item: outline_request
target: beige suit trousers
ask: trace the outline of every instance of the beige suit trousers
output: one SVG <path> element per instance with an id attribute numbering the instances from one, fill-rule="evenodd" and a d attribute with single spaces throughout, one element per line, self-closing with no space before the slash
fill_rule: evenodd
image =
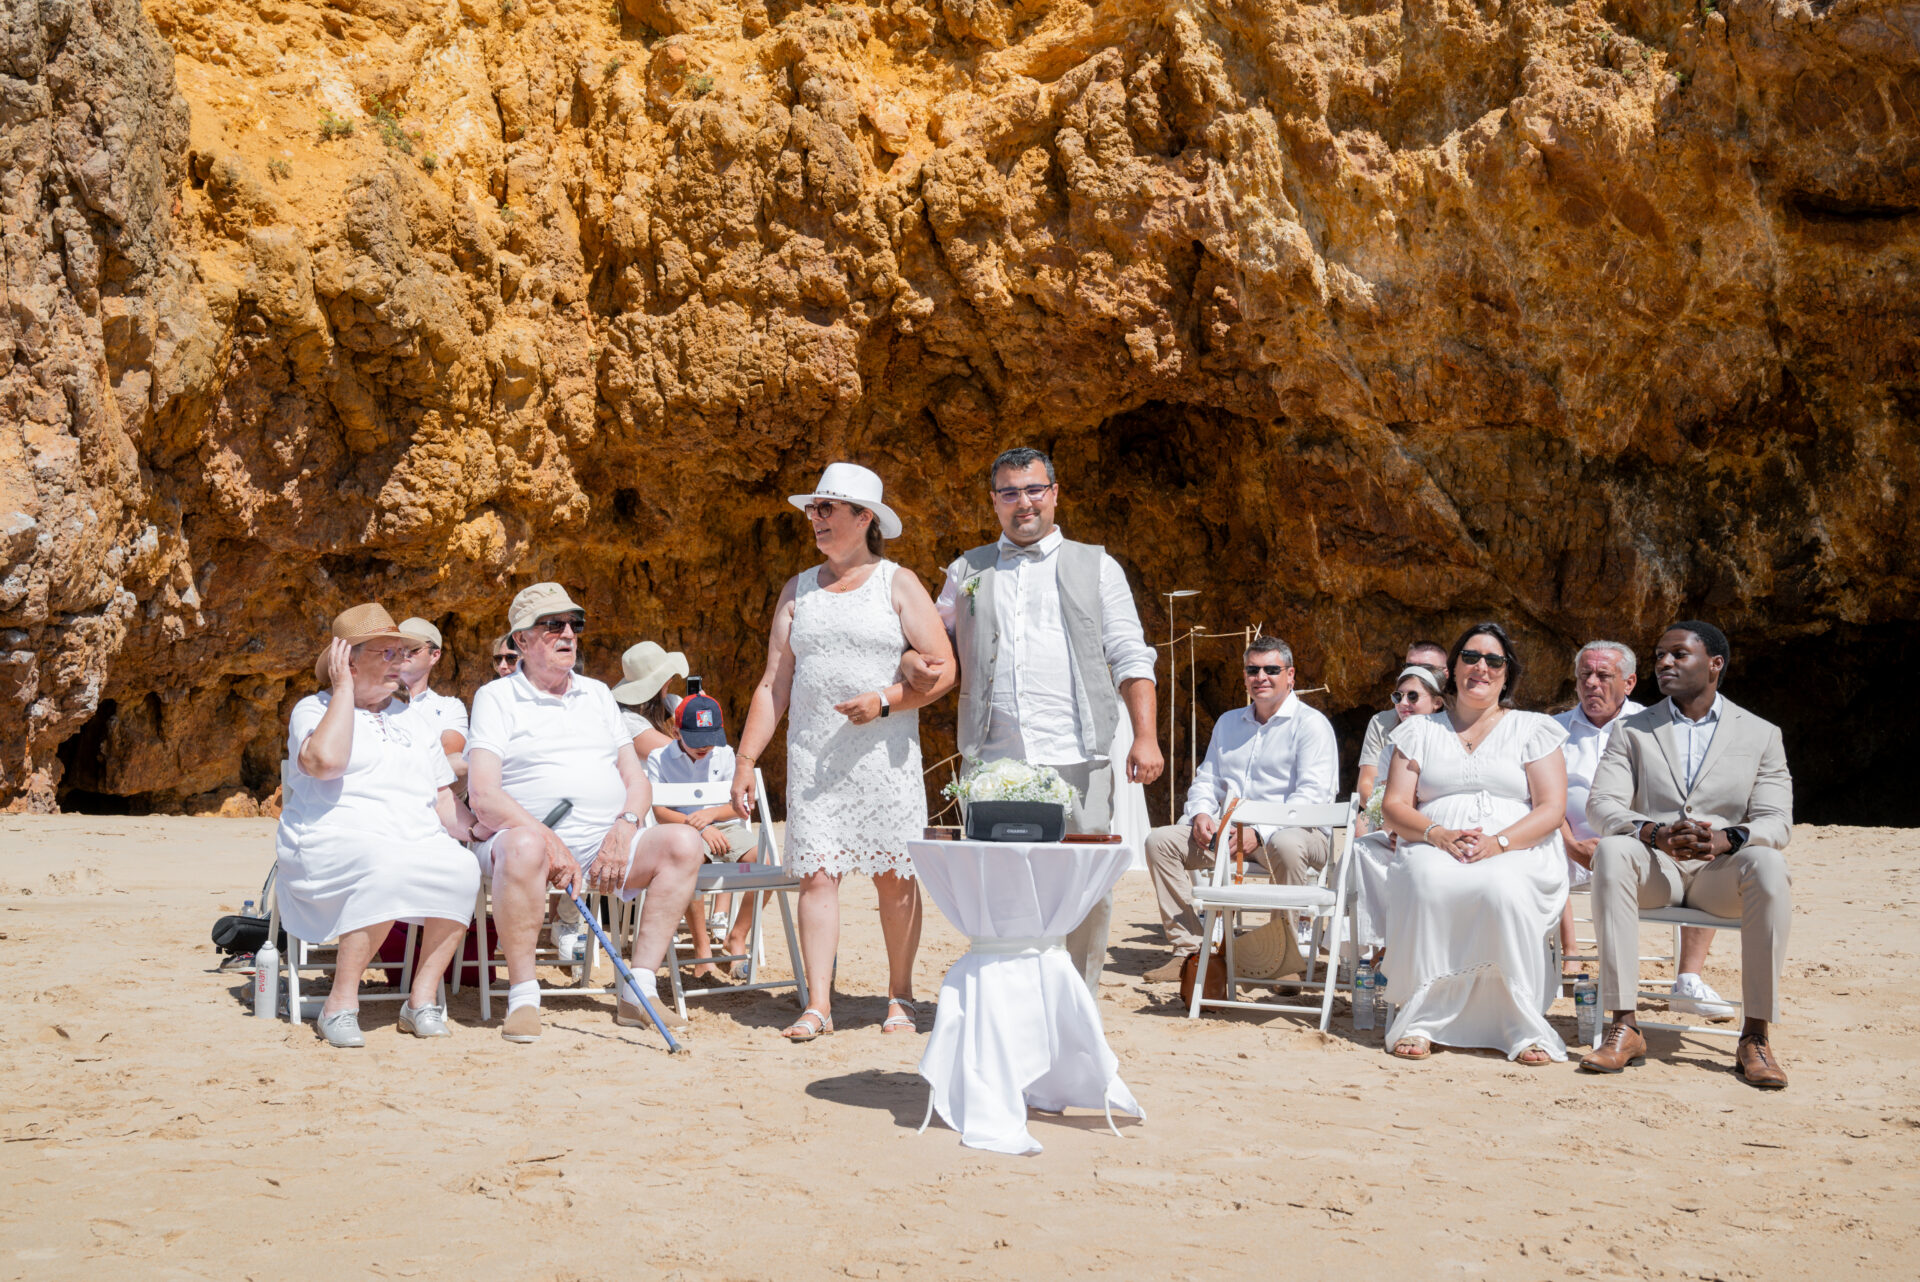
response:
<path id="1" fill-rule="evenodd" d="M 1191 824 L 1183 823 L 1154 828 L 1145 840 L 1145 855 L 1165 934 L 1177 957 L 1199 952 L 1201 923 L 1192 905 L 1189 870 L 1213 867 L 1213 851 L 1195 852 L 1191 845 Z M 1326 833 L 1321 829 L 1282 828 L 1250 855 L 1281 884 L 1309 884 L 1313 873 L 1326 865 L 1330 851 Z"/>
<path id="2" fill-rule="evenodd" d="M 1787 947 L 1792 906 L 1791 880 L 1782 851 L 1753 843 L 1709 861 L 1680 861 L 1644 845 L 1633 835 L 1602 838 L 1595 852 L 1592 901 L 1600 970 L 1600 1003 L 1605 1013 L 1635 1009 L 1639 987 L 1639 909 L 1683 906 L 1741 922 L 1742 997 L 1745 1017 L 1778 1022 L 1779 979 Z"/>

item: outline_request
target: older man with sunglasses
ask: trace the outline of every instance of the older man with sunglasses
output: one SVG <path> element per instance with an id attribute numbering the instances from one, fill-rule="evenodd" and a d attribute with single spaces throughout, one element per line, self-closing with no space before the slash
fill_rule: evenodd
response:
<path id="1" fill-rule="evenodd" d="M 1150 982 L 1177 982 L 1186 958 L 1199 950 L 1201 924 L 1192 906 L 1189 869 L 1211 867 L 1221 813 L 1230 798 L 1264 802 L 1316 804 L 1333 800 L 1338 786 L 1338 750 L 1334 727 L 1325 715 L 1301 702 L 1294 693 L 1295 673 L 1291 649 L 1280 639 L 1261 636 L 1244 653 L 1244 679 L 1251 705 L 1226 712 L 1216 719 L 1206 756 L 1190 786 L 1181 821 L 1153 829 L 1144 846 L 1165 935 L 1174 949 L 1173 958 L 1145 976 Z M 1242 827 L 1234 840 L 1283 884 L 1304 884 L 1329 858 L 1328 834 L 1315 828 Z"/>
<path id="2" fill-rule="evenodd" d="M 534 951 L 551 886 L 579 892 L 588 886 L 629 899 L 648 891 L 631 960 L 638 983 L 649 989 L 693 894 L 706 843 L 683 824 L 641 829 L 651 803 L 651 786 L 608 686 L 573 670 L 586 615 L 558 583 L 538 583 L 520 592 L 509 607 L 509 627 L 522 661 L 517 672 L 483 686 L 474 697 L 468 744 L 470 805 L 494 835 L 475 846 L 483 874 L 492 877 L 491 904 L 511 984 L 502 1035 L 511 1042 L 532 1042 L 541 1035 L 540 994 L 535 976 Z M 621 995 L 616 1022 L 636 1026 L 645 1022 L 639 1008 Z M 564 799 L 571 811 L 550 829 L 542 820 Z"/>

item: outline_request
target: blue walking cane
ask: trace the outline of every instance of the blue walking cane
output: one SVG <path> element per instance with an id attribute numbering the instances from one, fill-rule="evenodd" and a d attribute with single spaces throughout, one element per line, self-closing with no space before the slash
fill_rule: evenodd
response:
<path id="1" fill-rule="evenodd" d="M 566 892 L 614 965 L 621 981 L 665 1040 L 669 1054 L 680 1055 L 690 1054 L 690 1048 L 676 1041 L 651 1001 L 639 987 L 631 970 L 598 921 L 596 916 L 577 894 L 570 890 Z M 562 799 L 542 822 L 549 829 L 563 820 L 573 807 L 571 801 Z"/>

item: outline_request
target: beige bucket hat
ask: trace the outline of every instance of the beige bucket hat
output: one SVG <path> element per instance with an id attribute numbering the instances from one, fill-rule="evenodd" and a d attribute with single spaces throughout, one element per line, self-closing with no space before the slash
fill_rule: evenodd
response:
<path id="1" fill-rule="evenodd" d="M 617 702 L 632 705 L 642 704 L 656 696 L 668 680 L 675 676 L 685 679 L 691 670 L 684 652 L 667 652 L 654 641 L 643 641 L 625 650 L 621 659 L 623 681 L 610 691 Z"/>
<path id="2" fill-rule="evenodd" d="M 379 603 L 362 603 L 336 615 L 331 624 L 329 641 L 337 639 L 355 645 L 378 640 L 394 640 L 416 645 L 421 643 L 420 638 L 403 633 L 394 623 L 389 613 Z M 315 676 L 322 688 L 330 684 L 327 660 L 328 646 L 323 646 L 315 661 Z"/>
<path id="3" fill-rule="evenodd" d="M 542 582 L 531 585 L 517 593 L 510 604 L 508 622 L 510 632 L 516 632 L 530 627 L 540 618 L 552 615 L 574 612 L 585 614 L 584 608 L 573 601 L 563 586 L 553 582 Z"/>

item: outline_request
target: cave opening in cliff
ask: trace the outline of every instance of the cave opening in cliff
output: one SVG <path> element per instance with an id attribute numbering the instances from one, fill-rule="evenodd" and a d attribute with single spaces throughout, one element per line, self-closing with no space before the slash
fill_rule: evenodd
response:
<path id="1" fill-rule="evenodd" d="M 145 812 L 136 799 L 105 791 L 108 737 L 118 711 L 115 699 L 105 699 L 81 729 L 58 746 L 56 756 L 62 768 L 57 792 L 59 807 L 64 812 L 109 815 L 125 815 Z"/>

